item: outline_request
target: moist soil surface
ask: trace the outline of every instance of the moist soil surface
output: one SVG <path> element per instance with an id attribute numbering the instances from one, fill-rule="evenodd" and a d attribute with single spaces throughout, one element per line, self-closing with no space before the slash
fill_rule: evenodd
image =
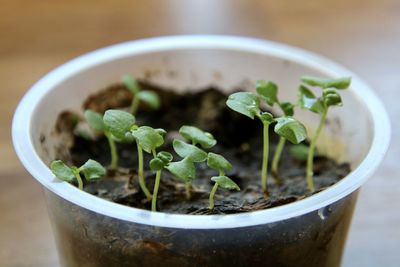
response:
<path id="1" fill-rule="evenodd" d="M 164 144 L 159 150 L 170 151 L 174 156 L 174 161 L 182 159 L 172 151 L 172 142 L 174 138 L 181 138 L 177 130 L 183 125 L 193 125 L 213 134 L 217 141 L 217 145 L 208 151 L 221 154 L 231 162 L 234 168 L 225 174 L 238 184 L 242 191 L 230 191 L 219 188 L 214 198 L 215 206 L 212 211 L 208 209 L 208 197 L 213 184 L 210 178 L 217 175 L 216 171 L 207 167 L 205 162 L 197 165 L 196 178 L 193 182 L 193 191 L 190 199 L 187 198 L 185 185 L 179 182 L 165 169 L 162 174 L 157 203 L 157 210 L 169 213 L 192 214 L 232 214 L 265 209 L 297 201 L 312 194 L 308 192 L 305 176 L 306 162 L 298 159 L 289 154 L 290 142 L 286 143 L 281 159 L 278 178 L 269 177 L 268 186 L 269 198 L 263 196 L 260 181 L 263 143 L 262 138 L 262 123 L 256 119 L 252 120 L 229 109 L 225 103 L 228 96 L 216 88 L 208 88 L 194 92 L 177 93 L 173 90 L 159 87 L 141 82 L 141 88 L 156 91 L 161 98 L 162 106 L 157 110 L 152 110 L 144 105 L 140 106 L 136 115 L 137 125 L 145 125 L 164 129 L 168 132 Z M 108 170 L 106 177 L 99 181 L 85 184 L 84 190 L 99 197 L 128 206 L 149 210 L 151 205 L 139 188 L 137 172 L 137 153 L 135 144 L 117 144 L 119 157 L 119 168 L 115 171 Z M 98 161 L 107 167 L 110 162 L 110 153 L 107 140 L 101 135 L 86 134 L 87 128 L 83 119 L 76 114 L 66 111 L 60 115 L 55 130 L 71 133 L 72 145 L 69 152 L 69 162 L 79 166 L 90 158 Z M 103 112 L 110 108 L 128 109 L 132 96 L 122 85 L 113 85 L 84 100 L 83 108 Z M 335 160 L 322 156 L 317 156 L 314 160 L 314 180 L 316 193 L 336 183 L 351 171 L 348 163 L 339 164 Z M 149 170 L 148 163 L 152 158 L 148 153 L 145 157 L 145 178 L 148 189 L 153 192 L 155 173 Z M 278 138 L 270 126 L 270 159 L 272 158 Z"/>

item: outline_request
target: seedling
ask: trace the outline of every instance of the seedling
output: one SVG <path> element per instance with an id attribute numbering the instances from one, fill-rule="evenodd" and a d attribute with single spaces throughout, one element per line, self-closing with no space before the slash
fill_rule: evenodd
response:
<path id="1" fill-rule="evenodd" d="M 155 92 L 148 90 L 142 90 L 136 80 L 132 78 L 132 77 L 128 75 L 124 75 L 122 78 L 122 81 L 125 86 L 132 94 L 132 100 L 131 104 L 130 109 L 131 114 L 135 115 L 139 106 L 140 102 L 141 101 L 147 104 L 150 108 L 154 109 L 158 109 L 160 106 L 160 101 L 159 97 Z"/>
<path id="2" fill-rule="evenodd" d="M 119 110 L 107 110 L 104 116 L 104 122 L 106 130 L 108 131 L 118 139 L 135 140 L 137 145 L 138 157 L 138 170 L 139 184 L 143 192 L 148 200 L 152 199 L 151 198 L 151 194 L 145 184 L 144 178 L 143 167 L 143 150 L 142 146 L 147 146 L 147 141 L 140 141 L 133 135 L 133 131 L 140 129 L 135 123 L 135 117 L 131 114 L 127 112 Z M 141 131 L 136 135 L 140 138 Z"/>
<path id="3" fill-rule="evenodd" d="M 297 144 L 303 141 L 306 137 L 306 131 L 304 125 L 292 117 L 286 117 L 274 118 L 272 114 L 261 110 L 260 107 L 260 99 L 256 94 L 249 92 L 238 92 L 230 95 L 227 101 L 227 105 L 233 110 L 246 116 L 252 119 L 255 117 L 259 118 L 263 125 L 263 157 L 261 175 L 261 181 L 262 189 L 265 195 L 268 196 L 267 184 L 268 172 L 269 141 L 269 128 L 270 124 L 275 123 L 274 131 L 279 135 L 287 139 L 293 143 Z"/>
<path id="4" fill-rule="evenodd" d="M 264 99 L 264 100 L 271 108 L 275 104 L 277 104 L 283 112 L 284 116 L 288 117 L 293 116 L 294 112 L 294 105 L 289 102 L 280 102 L 278 95 L 278 87 L 274 82 L 261 80 L 256 82 L 256 90 L 260 97 Z M 286 142 L 286 137 L 280 136 L 278 144 L 274 153 L 271 168 L 271 173 L 273 177 L 278 178 L 278 168 L 281 155 Z"/>
<path id="5" fill-rule="evenodd" d="M 152 197 L 145 184 L 143 168 L 143 151 L 148 153 L 152 153 L 155 159 L 157 155 L 156 149 L 161 146 L 164 142 L 163 136 L 167 133 L 162 129 L 155 129 L 148 126 L 142 126 L 140 127 L 131 129 L 130 134 L 135 138 L 137 145 L 139 164 L 138 174 L 139 176 L 139 183 L 148 200 L 150 200 Z M 160 181 L 161 170 L 157 171 L 156 183 Z M 156 188 L 158 193 L 158 185 L 154 187 Z M 154 205 L 153 203 L 155 209 L 154 196 L 153 198 Z M 165 158 L 160 158 L 163 160 Z"/>
<path id="6" fill-rule="evenodd" d="M 182 140 L 174 139 L 173 143 L 173 147 L 175 151 L 179 156 L 183 158 L 181 161 L 175 162 L 170 163 L 166 168 L 179 180 L 186 184 L 186 189 L 188 200 L 191 196 L 192 182 L 195 177 L 195 171 L 196 171 L 194 163 L 203 162 L 207 159 L 207 153 L 195 145 L 200 145 L 203 149 L 208 149 L 212 147 L 217 143 L 213 136 L 209 133 L 205 132 L 200 129 L 196 127 L 190 126 L 182 126 L 178 132 L 186 139 L 192 143 L 190 144 L 186 143 Z"/>
<path id="7" fill-rule="evenodd" d="M 225 175 L 225 171 L 231 170 L 232 166 L 229 161 L 224 158 L 223 156 L 210 152 L 207 158 L 207 165 L 211 168 L 216 170 L 219 172 L 218 176 L 214 176 L 210 179 L 215 183 L 210 193 L 209 200 L 209 208 L 211 211 L 214 207 L 214 196 L 218 188 L 221 187 L 225 189 L 241 191 L 238 185 L 228 177 Z"/>
<path id="8" fill-rule="evenodd" d="M 336 79 L 325 79 L 308 76 L 304 76 L 300 79 L 304 84 L 299 86 L 299 104 L 301 108 L 306 109 L 318 114 L 321 116 L 319 124 L 315 133 L 311 140 L 308 152 L 306 175 L 308 190 L 310 191 L 314 191 L 313 173 L 313 162 L 316 145 L 318 139 L 322 129 L 326 121 L 327 113 L 330 106 L 343 106 L 342 100 L 337 90 L 346 89 L 348 88 L 351 82 L 351 77 L 344 77 Z M 322 88 L 322 95 L 318 97 L 305 85 Z"/>
<path id="9" fill-rule="evenodd" d="M 157 154 L 155 150 L 153 150 L 153 158 L 150 162 L 150 169 L 154 171 L 156 171 L 156 177 L 153 191 L 152 200 L 152 204 L 151 209 L 152 211 L 156 211 L 156 205 L 158 192 L 161 178 L 161 171 L 169 165 L 173 158 L 172 154 L 168 152 L 163 151 L 158 153 Z"/>
<path id="10" fill-rule="evenodd" d="M 56 160 L 51 163 L 50 168 L 54 175 L 59 179 L 67 182 L 72 183 L 76 181 L 78 182 L 78 188 L 83 191 L 83 181 L 81 175 L 83 172 L 84 178 L 88 181 L 93 181 L 99 179 L 105 175 L 106 171 L 102 165 L 94 160 L 90 159 L 80 167 L 73 166 L 69 167 L 64 162 L 60 160 Z"/>
<path id="11" fill-rule="evenodd" d="M 91 110 L 87 110 L 83 113 L 90 127 L 99 132 L 103 133 L 107 139 L 109 144 L 111 156 L 111 162 L 110 167 L 113 171 L 117 168 L 118 164 L 118 155 L 115 140 L 116 139 L 105 124 L 107 120 L 109 120 L 110 119 L 105 116 L 104 117 L 99 113 L 95 112 Z"/>

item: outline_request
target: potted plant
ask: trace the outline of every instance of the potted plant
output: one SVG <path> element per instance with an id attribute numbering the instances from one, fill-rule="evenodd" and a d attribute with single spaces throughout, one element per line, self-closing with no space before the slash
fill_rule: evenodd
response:
<path id="1" fill-rule="evenodd" d="M 378 166 L 388 145 L 389 125 L 387 116 L 381 103 L 367 86 L 353 74 L 330 61 L 302 50 L 275 43 L 245 38 L 208 36 L 182 36 L 157 38 L 120 44 L 84 55 L 54 70 L 33 86 L 20 103 L 13 120 L 13 138 L 15 149 L 25 167 L 44 187 L 49 213 L 57 243 L 61 265 L 66 266 L 309 266 L 339 266 L 344 244 L 359 188 Z M 225 94 L 232 96 L 238 89 L 260 94 L 266 105 L 272 105 L 271 114 L 255 112 L 265 126 L 274 120 L 282 125 L 292 121 L 275 119 L 272 114 L 290 113 L 287 104 L 283 105 L 282 99 L 291 103 L 297 102 L 298 94 L 304 98 L 303 106 L 322 115 L 317 116 L 311 112 L 296 110 L 296 118 L 306 126 L 311 148 L 307 157 L 312 159 L 315 146 L 319 154 L 350 163 L 351 172 L 338 182 L 320 192 L 315 192 L 307 197 L 285 205 L 249 212 L 225 215 L 186 215 L 155 211 L 157 203 L 144 193 L 153 211 L 125 206 L 94 196 L 55 178 L 49 167 L 53 159 L 65 157 L 71 140 L 64 133 L 73 128 L 70 124 L 57 124 L 61 112 L 69 110 L 87 117 L 100 119 L 105 125 L 91 124 L 107 137 L 113 161 L 117 162 L 110 133 L 117 142 L 136 143 L 138 152 L 144 149 L 144 158 L 152 160 L 151 168 L 158 182 L 169 171 L 186 182 L 183 191 L 190 190 L 191 183 L 190 166 L 197 164 L 190 155 L 198 154 L 198 161 L 211 167 L 209 181 L 214 191 L 208 192 L 205 210 L 216 209 L 221 205 L 214 201 L 214 196 L 220 194 L 219 186 L 238 190 L 240 185 L 231 180 L 229 171 L 232 167 L 229 159 L 202 146 L 188 134 L 193 128 L 181 128 L 181 141 L 174 141 L 168 136 L 156 125 L 143 125 L 128 115 L 117 114 L 112 110 L 102 117 L 90 112 L 83 115 L 82 102 L 103 88 L 119 81 L 122 74 L 131 74 L 136 78 L 180 92 L 197 90 L 211 85 L 225 90 Z M 341 94 L 342 108 L 327 111 L 327 107 L 339 102 L 335 91 L 326 91 L 328 80 L 303 78 L 303 86 L 317 85 L 323 89 L 322 97 L 317 97 L 310 89 L 296 89 L 299 77 L 304 74 L 333 79 L 352 76 L 352 86 Z M 89 161 L 76 167 L 58 161 L 52 165 L 53 171 L 58 168 L 72 180 L 81 174 L 88 180 L 97 179 L 106 172 L 96 161 Z M 151 93 L 136 99 L 128 96 L 139 92 L 131 80 L 125 78 L 125 92 L 115 90 L 111 101 L 121 100 L 135 112 L 140 104 L 138 100 L 148 101 L 150 108 L 159 106 Z M 114 163 L 108 171 L 120 172 L 122 188 L 133 177 L 139 176 L 140 162 L 136 174 L 132 170 L 116 169 Z M 276 90 L 273 83 L 256 84 L 252 82 L 266 77 L 280 85 L 279 98 L 267 93 Z M 168 152 L 163 153 L 159 148 L 164 141 L 170 142 L 179 158 L 173 159 Z M 115 131 L 111 123 L 122 116 L 129 122 Z M 296 142 L 304 139 L 304 129 L 297 123 L 296 130 Z M 229 106 L 239 112 L 236 94 Z M 149 145 L 143 138 L 158 140 Z M 222 128 L 233 127 L 225 120 Z M 250 128 L 236 128 L 253 134 Z M 325 103 L 325 108 L 318 107 L 318 101 Z M 161 106 L 167 97 L 161 95 Z M 280 135 L 289 140 L 291 135 Z M 206 152 L 206 158 L 197 149 Z M 183 164 L 185 173 L 179 171 Z M 72 113 L 63 113 L 67 118 Z M 241 149 L 248 150 L 245 144 Z M 334 87 L 340 89 L 338 82 Z M 203 132 L 203 136 L 212 136 Z"/>

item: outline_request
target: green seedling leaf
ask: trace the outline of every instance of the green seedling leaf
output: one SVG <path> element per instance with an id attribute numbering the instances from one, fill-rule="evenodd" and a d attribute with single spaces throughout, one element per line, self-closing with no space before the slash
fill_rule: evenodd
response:
<path id="1" fill-rule="evenodd" d="M 236 183 L 226 176 L 215 176 L 210 179 L 218 184 L 218 186 L 219 186 L 225 189 L 231 190 L 235 190 L 240 191 L 240 189 L 238 185 Z"/>
<path id="2" fill-rule="evenodd" d="M 260 113 L 259 100 L 259 98 L 255 94 L 248 92 L 239 92 L 233 94 L 229 96 L 227 101 L 226 103 L 229 108 L 250 118 L 253 119 L 255 115 Z"/>
<path id="3" fill-rule="evenodd" d="M 146 104 L 153 109 L 158 109 L 160 106 L 161 101 L 160 101 L 159 97 L 155 92 L 146 90 L 144 90 L 139 92 L 138 92 L 136 96 L 137 97 Z"/>
<path id="4" fill-rule="evenodd" d="M 165 130 L 161 128 L 158 128 L 154 130 L 158 131 L 156 132 L 158 133 L 163 137 L 165 137 L 167 133 L 167 131 L 165 131 Z"/>
<path id="5" fill-rule="evenodd" d="M 209 154 L 208 152 L 207 164 L 209 167 L 219 171 L 222 172 L 228 171 L 232 169 L 233 167 L 230 162 L 221 155 L 210 152 Z"/>
<path id="6" fill-rule="evenodd" d="M 195 162 L 201 162 L 205 161 L 207 157 L 207 153 L 202 150 L 194 145 L 188 144 L 180 140 L 176 139 L 174 139 L 173 143 L 173 147 L 176 153 L 183 158 L 185 157 L 189 157 Z"/>
<path id="7" fill-rule="evenodd" d="M 292 145 L 289 149 L 289 153 L 295 158 L 301 161 L 303 161 L 307 160 L 309 149 L 309 147 L 303 144 L 298 144 L 296 145 Z"/>
<path id="8" fill-rule="evenodd" d="M 266 101 L 268 105 L 273 106 L 275 102 L 276 103 L 280 103 L 279 102 L 277 95 L 278 91 L 278 86 L 274 83 L 270 81 L 261 80 L 256 82 L 256 90 L 259 95 Z"/>
<path id="9" fill-rule="evenodd" d="M 293 116 L 294 114 L 294 105 L 292 103 L 288 102 L 283 102 L 279 104 L 281 105 L 280 106 L 282 110 L 283 111 L 285 116 Z"/>
<path id="10" fill-rule="evenodd" d="M 301 76 L 301 81 L 311 86 L 318 86 L 324 89 L 329 88 L 344 89 L 348 88 L 351 82 L 351 77 L 345 77 L 334 79 L 327 79 L 310 76 L 303 76 L 302 78 Z"/>
<path id="11" fill-rule="evenodd" d="M 179 130 L 179 132 L 182 136 L 188 140 L 190 140 L 194 145 L 198 144 L 205 149 L 208 149 L 214 146 L 217 142 L 211 133 L 205 132 L 198 128 L 193 126 L 182 126 Z"/>
<path id="12" fill-rule="evenodd" d="M 276 119 L 277 123 L 275 126 L 274 131 L 281 136 L 285 138 L 291 142 L 295 144 L 297 144 L 301 142 L 307 138 L 307 134 L 306 129 L 302 123 L 291 117 L 282 117 Z"/>
<path id="13" fill-rule="evenodd" d="M 323 100 L 325 104 L 327 107 L 332 106 L 341 106 L 343 105 L 342 100 L 339 94 L 333 89 L 325 89 L 323 92 Z"/>
<path id="14" fill-rule="evenodd" d="M 157 156 L 150 161 L 150 169 L 154 171 L 158 171 L 163 169 L 164 168 L 171 162 L 173 158 L 172 154 L 168 152 L 162 151 L 157 154 Z"/>
<path id="15" fill-rule="evenodd" d="M 272 114 L 268 112 L 262 112 L 262 114 L 261 112 L 259 116 L 258 114 L 258 116 L 262 122 L 266 124 L 270 124 L 274 122 L 274 118 Z"/>
<path id="16" fill-rule="evenodd" d="M 177 162 L 173 162 L 169 164 L 169 165 L 165 167 L 179 180 L 186 183 L 191 182 L 195 177 L 196 170 L 193 161 L 188 157 L 187 157 L 182 160 Z"/>
<path id="17" fill-rule="evenodd" d="M 98 179 L 102 177 L 106 174 L 106 171 L 104 167 L 98 162 L 94 160 L 90 159 L 86 162 L 86 163 L 79 168 L 79 170 L 83 172 L 84 175 L 86 180 L 94 180 Z"/>
<path id="18" fill-rule="evenodd" d="M 71 182 L 75 180 L 76 178 L 73 169 L 69 167 L 60 160 L 56 160 L 51 163 L 50 168 L 54 175 L 59 179 L 63 181 Z"/>
<path id="19" fill-rule="evenodd" d="M 164 139 L 162 135 L 155 129 L 151 127 L 147 126 L 141 126 L 136 130 L 132 131 L 132 134 L 138 143 L 141 148 L 148 153 L 151 153 L 152 150 L 155 149 L 160 146 L 164 143 Z"/>
<path id="20" fill-rule="evenodd" d="M 105 126 L 104 127 L 103 116 L 99 113 L 95 112 L 91 110 L 87 110 L 84 112 L 84 116 L 88 123 L 90 127 L 100 132 L 104 132 Z"/>
<path id="21" fill-rule="evenodd" d="M 122 81 L 124 85 L 131 93 L 135 95 L 136 94 L 140 91 L 140 88 L 138 84 L 135 79 L 128 75 L 124 75 L 122 78 Z"/>
<path id="22" fill-rule="evenodd" d="M 306 87 L 302 85 L 299 88 L 299 105 L 301 108 L 309 110 L 315 113 L 319 113 L 320 114 L 324 112 L 326 108 L 324 104 L 321 99 L 315 97 L 315 95 Z"/>
<path id="23" fill-rule="evenodd" d="M 103 119 L 106 130 L 113 134 L 116 137 L 120 139 L 124 139 L 126 134 L 131 128 L 134 125 L 135 121 L 135 117 L 131 114 L 127 112 L 119 110 L 107 110 L 104 115 Z"/>

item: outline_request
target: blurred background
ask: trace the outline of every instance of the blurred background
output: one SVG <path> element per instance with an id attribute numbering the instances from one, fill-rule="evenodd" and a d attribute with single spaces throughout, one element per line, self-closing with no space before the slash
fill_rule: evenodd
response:
<path id="1" fill-rule="evenodd" d="M 343 266 L 400 266 L 400 213 L 399 209 L 400 193 L 399 168 L 397 162 L 400 150 L 399 131 L 400 106 L 397 100 L 400 88 L 400 1 L 396 0 L 313 0 L 309 1 L 235 0 L 113 0 L 70 0 L 66 1 L 42 0 L 0 0 L 0 126 L 0 266 L 58 266 L 56 251 L 40 186 L 24 170 L 16 157 L 11 144 L 10 129 L 12 115 L 19 100 L 33 83 L 53 68 L 83 53 L 105 46 L 129 40 L 164 35 L 189 34 L 219 34 L 249 36 L 287 43 L 319 53 L 342 64 L 362 77 L 374 88 L 385 104 L 392 120 L 392 144 L 384 162 L 376 174 L 362 189 L 357 206 L 344 255 Z"/>

